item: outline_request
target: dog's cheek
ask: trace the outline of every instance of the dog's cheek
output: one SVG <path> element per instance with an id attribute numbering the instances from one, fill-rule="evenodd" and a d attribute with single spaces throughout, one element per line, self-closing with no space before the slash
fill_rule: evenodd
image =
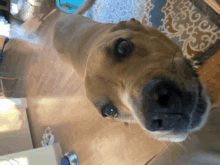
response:
<path id="1" fill-rule="evenodd" d="M 95 103 L 104 97 L 108 97 L 108 94 L 112 92 L 111 83 L 109 87 L 109 85 L 108 82 L 105 82 L 104 79 L 103 79 L 97 75 L 86 75 L 84 81 L 85 92 L 87 97 L 91 102 Z"/>
<path id="2" fill-rule="evenodd" d="M 84 82 L 85 92 L 87 97 L 91 102 L 95 102 L 95 99 L 94 99 L 96 96 L 97 94 L 95 93 L 99 91 L 95 89 L 98 89 L 98 83 L 95 82 L 94 84 L 94 82 L 91 78 L 90 76 L 86 75 L 85 80 L 84 78 Z"/>

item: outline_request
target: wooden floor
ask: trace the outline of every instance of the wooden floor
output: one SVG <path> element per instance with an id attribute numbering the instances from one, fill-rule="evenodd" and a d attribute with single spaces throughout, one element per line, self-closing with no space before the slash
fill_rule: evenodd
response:
<path id="1" fill-rule="evenodd" d="M 139 126 L 135 124 L 129 124 L 127 127 L 124 123 L 107 121 L 100 116 L 95 108 L 87 99 L 84 92 L 83 82 L 79 77 L 71 66 L 61 61 L 58 57 L 57 53 L 52 49 L 44 49 L 43 45 L 39 44 L 32 44 L 26 45 L 16 41 L 11 40 L 5 51 L 8 51 L 3 63 L 0 67 L 0 72 L 5 72 L 11 77 L 20 77 L 14 89 L 13 97 L 27 97 L 29 107 L 28 112 L 29 121 L 34 145 L 37 148 L 41 146 L 42 135 L 46 127 L 50 126 L 55 137 L 55 142 L 60 142 L 64 154 L 69 150 L 74 150 L 78 156 L 80 165 L 131 165 L 143 165 L 151 158 L 160 152 L 168 143 L 155 140 L 145 134 Z"/>
<path id="2" fill-rule="evenodd" d="M 55 52 L 53 57 L 49 57 L 45 54 L 38 54 L 31 51 L 37 52 L 41 49 L 41 46 L 34 45 L 34 48 L 21 47 L 19 53 L 15 50 L 5 57 L 5 61 L 1 67 L 1 71 L 4 71 L 12 77 L 18 76 L 20 78 L 15 87 L 15 93 L 13 93 L 13 97 L 21 97 L 25 96 L 25 91 L 27 91 L 29 121 L 33 139 L 34 147 L 41 147 L 42 135 L 47 126 L 51 127 L 55 137 L 55 142 L 60 142 L 64 153 L 71 149 L 75 151 L 79 158 L 80 165 L 108 165 L 113 164 L 122 165 L 133 164 L 142 165 L 165 147 L 167 143 L 157 141 L 146 135 L 138 125 L 134 124 L 125 126 L 124 123 L 107 121 L 100 117 L 93 105 L 86 99 L 82 81 L 74 71 L 72 67 L 62 62 Z M 30 57 L 25 56 L 24 51 L 30 51 L 30 52 Z M 14 42 L 11 46 L 15 49 L 19 49 Z"/>

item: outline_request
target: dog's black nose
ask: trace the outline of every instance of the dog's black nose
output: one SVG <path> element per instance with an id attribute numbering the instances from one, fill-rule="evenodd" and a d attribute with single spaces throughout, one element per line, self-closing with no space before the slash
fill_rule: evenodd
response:
<path id="1" fill-rule="evenodd" d="M 181 102 L 181 96 L 182 96 L 181 92 L 173 82 L 169 81 L 162 81 L 158 83 L 157 83 L 155 87 L 151 90 L 151 97 L 155 100 L 157 105 L 162 109 L 169 109 L 173 106 L 178 104 L 180 107 Z M 174 107 L 176 108 L 171 112 L 174 112 L 179 111 L 177 110 L 181 108 L 179 107 Z"/>
<path id="2" fill-rule="evenodd" d="M 187 121 L 186 118 L 187 118 L 184 111 L 183 107 L 182 96 L 182 92 L 180 88 L 175 84 L 175 82 L 169 80 L 153 79 L 146 82 L 142 90 L 143 106 L 143 113 L 144 111 L 146 122 L 145 120 L 146 126 L 145 126 L 148 130 L 152 131 L 156 131 L 169 130 L 176 128 L 181 128 L 187 125 L 185 122 Z"/>

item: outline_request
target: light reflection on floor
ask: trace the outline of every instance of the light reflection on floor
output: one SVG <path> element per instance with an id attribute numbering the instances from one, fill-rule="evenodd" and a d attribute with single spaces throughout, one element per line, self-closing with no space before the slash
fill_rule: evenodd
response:
<path id="1" fill-rule="evenodd" d="M 13 165 L 11 164 L 16 165 L 18 165 L 16 164 L 21 165 L 30 165 L 28 163 L 28 159 L 25 157 L 20 157 L 22 158 L 18 158 L 7 160 L 3 160 L 5 161 L 0 162 L 0 165 Z"/>
<path id="2" fill-rule="evenodd" d="M 22 126 L 22 119 L 19 117 L 23 114 L 17 108 L 15 102 L 12 101 L 3 96 L 1 96 L 0 99 L 0 106 L 1 104 L 0 113 L 0 133 L 3 132 L 9 132 L 19 130 Z"/>

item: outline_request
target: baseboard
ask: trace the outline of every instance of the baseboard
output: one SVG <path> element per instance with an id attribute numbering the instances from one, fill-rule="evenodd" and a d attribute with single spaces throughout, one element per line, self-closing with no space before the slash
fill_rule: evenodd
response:
<path id="1" fill-rule="evenodd" d="M 204 0 L 205 2 L 206 3 L 214 10 L 220 15 L 220 0 Z"/>

